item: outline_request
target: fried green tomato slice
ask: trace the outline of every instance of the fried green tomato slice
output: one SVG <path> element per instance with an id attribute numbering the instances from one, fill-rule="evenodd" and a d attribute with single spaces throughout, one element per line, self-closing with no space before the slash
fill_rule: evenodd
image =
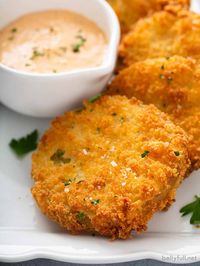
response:
<path id="1" fill-rule="evenodd" d="M 167 58 L 150 59 L 133 64 L 129 67 L 120 72 L 112 82 L 107 92 L 109 94 L 116 94 L 125 95 L 130 98 L 132 97 L 136 97 L 141 100 L 146 104 L 150 104 L 151 103 L 158 107 L 161 111 L 168 113 L 173 121 L 187 132 L 189 136 L 189 152 L 192 163 L 192 169 L 196 169 L 200 168 L 200 65 L 193 59 L 189 58 L 185 58 L 178 56 Z"/>
<path id="2" fill-rule="evenodd" d="M 107 0 L 111 6 L 112 6 L 118 17 L 120 22 L 122 33 L 126 33 L 130 30 L 132 25 L 138 20 L 154 12 L 162 10 L 169 6 L 174 9 L 175 8 L 177 9 L 184 8 L 188 9 L 190 4 L 190 0 Z"/>
<path id="3" fill-rule="evenodd" d="M 43 213 L 69 231 L 75 234 L 86 232 L 99 234 L 114 239 L 118 238 L 125 239 L 129 237 L 132 231 L 140 232 L 145 230 L 149 220 L 155 212 L 163 209 L 171 204 L 175 197 L 176 190 L 185 176 L 190 166 L 187 149 L 188 142 L 187 136 L 181 128 L 173 124 L 165 114 L 152 105 L 146 106 L 136 99 L 128 99 L 123 96 L 104 96 L 94 102 L 85 102 L 83 110 L 69 112 L 53 121 L 51 128 L 46 132 L 42 138 L 37 151 L 33 154 L 32 163 L 32 175 L 35 181 L 32 193 Z"/>
<path id="4" fill-rule="evenodd" d="M 139 20 L 132 28 L 132 29 L 122 40 L 120 48 L 120 56 L 121 60 L 126 67 L 136 62 L 152 58 L 167 57 L 175 55 L 183 56 L 185 57 L 189 56 L 194 58 L 200 60 L 200 15 L 190 12 L 191 11 L 181 10 L 183 11 L 176 12 L 164 11 L 158 12 L 149 17 Z"/>

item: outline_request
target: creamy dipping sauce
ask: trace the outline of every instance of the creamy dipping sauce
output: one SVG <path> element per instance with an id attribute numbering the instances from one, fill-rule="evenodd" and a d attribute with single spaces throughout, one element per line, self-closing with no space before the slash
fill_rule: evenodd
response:
<path id="1" fill-rule="evenodd" d="M 27 72 L 46 73 L 54 73 L 68 71 L 72 70 L 98 66 L 102 64 L 107 50 L 107 41 L 104 32 L 93 22 L 79 14 L 65 10 L 50 10 L 48 11 L 40 12 L 28 14 L 18 19 L 7 26 L 0 31 L 0 62 L 5 65 L 18 70 L 22 70 Z"/>

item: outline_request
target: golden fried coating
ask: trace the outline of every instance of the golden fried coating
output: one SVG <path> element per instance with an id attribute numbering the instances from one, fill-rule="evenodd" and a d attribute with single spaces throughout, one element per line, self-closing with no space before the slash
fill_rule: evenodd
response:
<path id="1" fill-rule="evenodd" d="M 150 17 L 142 19 L 135 24 L 132 29 L 122 40 L 120 48 L 120 56 L 122 61 L 124 65 L 128 66 L 133 63 L 151 58 L 167 57 L 175 55 L 178 55 L 186 57 L 189 56 L 199 60 L 200 58 L 200 15 L 184 10 L 185 11 L 175 12 L 162 11 L 156 13 Z"/>
<path id="2" fill-rule="evenodd" d="M 174 8 L 178 9 L 182 8 L 186 8 L 188 9 L 190 4 L 190 0 L 107 0 L 111 5 L 115 11 L 118 16 L 120 23 L 123 34 L 124 33 L 128 32 L 133 24 L 138 20 L 143 17 L 144 17 L 153 12 L 162 10 L 167 7 L 170 6 L 170 8 Z"/>
<path id="3" fill-rule="evenodd" d="M 125 95 L 130 98 L 134 96 L 141 100 L 146 104 L 152 103 L 158 107 L 161 110 L 169 114 L 174 122 L 185 130 L 190 135 L 190 142 L 189 149 L 192 162 L 193 168 L 200 168 L 200 67 L 196 62 L 196 60 L 189 58 L 185 58 L 178 56 L 173 56 L 175 57 L 167 58 L 149 59 L 133 64 L 128 68 L 124 69 L 113 81 L 108 91 L 109 94 L 118 94 Z"/>
<path id="4" fill-rule="evenodd" d="M 33 154 L 32 163 L 32 175 L 35 181 L 32 193 L 42 211 L 51 219 L 55 221 L 72 233 L 91 232 L 96 232 L 100 235 L 124 239 L 128 238 L 132 230 L 139 232 L 145 230 L 148 221 L 156 211 L 161 210 L 172 203 L 177 188 L 185 176 L 190 166 L 187 149 L 188 142 L 186 134 L 180 127 L 176 126 L 169 120 L 167 115 L 161 112 L 153 105 L 144 105 L 135 98 L 131 99 L 121 96 L 104 96 L 92 103 L 86 102 L 83 111 L 70 112 L 54 120 L 51 127 L 42 138 L 37 151 Z"/>

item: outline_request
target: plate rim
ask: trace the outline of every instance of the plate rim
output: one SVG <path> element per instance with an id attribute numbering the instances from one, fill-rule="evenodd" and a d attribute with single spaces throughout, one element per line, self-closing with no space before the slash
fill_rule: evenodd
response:
<path id="1" fill-rule="evenodd" d="M 198 253 L 191 254 L 189 255 L 197 257 L 197 260 L 193 261 L 189 260 L 185 260 L 181 261 L 182 260 L 172 261 L 164 261 L 161 257 L 171 256 L 166 253 L 147 251 L 142 251 L 122 256 L 121 255 L 117 256 L 94 256 L 96 255 L 90 256 L 82 256 L 78 257 L 77 255 L 67 255 L 63 253 L 61 255 L 57 252 L 48 251 L 48 249 L 40 251 L 35 248 L 31 248 L 31 250 L 27 252 L 20 251 L 17 255 L 0 255 L 0 261 L 6 263 L 23 262 L 36 259 L 48 259 L 57 261 L 62 262 L 74 263 L 83 264 L 105 264 L 120 263 L 131 262 L 141 260 L 150 259 L 161 262 L 165 263 L 182 264 L 187 264 L 200 262 L 200 249 Z"/>

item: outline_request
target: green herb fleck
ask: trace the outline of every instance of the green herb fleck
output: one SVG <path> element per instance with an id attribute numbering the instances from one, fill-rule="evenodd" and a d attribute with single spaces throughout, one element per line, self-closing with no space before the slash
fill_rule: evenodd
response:
<path id="1" fill-rule="evenodd" d="M 69 163 L 71 162 L 71 158 L 66 158 L 64 157 L 65 151 L 61 149 L 57 149 L 57 150 L 50 158 L 51 161 L 54 161 L 54 163 L 58 164 L 65 163 L 63 164 Z"/>
<path id="2" fill-rule="evenodd" d="M 85 212 L 78 212 L 76 216 L 77 220 L 81 223 L 83 223 L 86 217 L 84 213 Z"/>
<path id="3" fill-rule="evenodd" d="M 190 220 L 190 224 L 197 225 L 199 225 L 200 223 L 200 197 L 196 196 L 195 197 L 195 201 L 186 205 L 180 209 L 180 213 L 182 213 L 182 217 L 191 213 L 192 213 L 191 219 Z"/>
<path id="4" fill-rule="evenodd" d="M 91 202 L 91 204 L 96 205 L 100 203 L 100 200 L 98 199 L 93 199 Z"/>
<path id="5" fill-rule="evenodd" d="M 80 52 L 80 49 L 83 45 L 84 47 L 84 45 L 87 40 L 83 37 L 80 35 L 78 35 L 75 37 L 79 39 L 77 43 L 75 43 L 72 47 L 73 52 L 76 53 Z"/>
<path id="6" fill-rule="evenodd" d="M 159 77 L 161 79 L 165 79 L 165 76 L 162 74 L 160 74 Z"/>
<path id="7" fill-rule="evenodd" d="M 75 181 L 75 179 L 71 180 L 73 179 L 69 179 L 65 181 L 64 182 L 64 186 L 68 186 L 69 185 L 74 181 Z"/>
<path id="8" fill-rule="evenodd" d="M 44 56 L 44 53 L 42 52 L 40 52 L 36 49 L 34 49 L 33 52 L 32 57 L 29 59 L 33 60 L 37 57 L 42 56 Z"/>
<path id="9" fill-rule="evenodd" d="M 88 100 L 90 103 L 93 103 L 98 100 L 101 96 L 101 94 L 98 94 L 92 97 Z"/>
<path id="10" fill-rule="evenodd" d="M 37 147 L 38 135 L 39 135 L 37 130 L 34 130 L 34 131 L 26 136 L 16 140 L 17 139 L 12 139 L 9 145 L 13 151 L 14 151 L 16 155 L 20 157 L 36 149 Z"/>
<path id="11" fill-rule="evenodd" d="M 180 152 L 178 151 L 174 151 L 174 154 L 177 156 L 181 155 L 180 154 Z"/>
<path id="12" fill-rule="evenodd" d="M 146 157 L 150 152 L 146 150 L 141 154 L 142 159 L 143 158 Z"/>
<path id="13" fill-rule="evenodd" d="M 12 33 L 16 33 L 17 32 L 17 28 L 12 28 L 11 31 Z"/>

